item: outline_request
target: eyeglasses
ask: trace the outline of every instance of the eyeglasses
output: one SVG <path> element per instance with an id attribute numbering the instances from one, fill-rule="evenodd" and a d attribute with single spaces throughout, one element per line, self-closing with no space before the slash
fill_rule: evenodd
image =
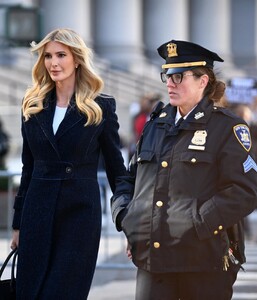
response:
<path id="1" fill-rule="evenodd" d="M 161 80 L 163 83 L 167 83 L 168 79 L 171 78 L 172 82 L 175 84 L 180 84 L 182 82 L 183 78 L 183 76 L 195 76 L 195 74 L 186 74 L 182 73 L 168 74 L 162 72 L 161 74 L 160 72 Z"/>

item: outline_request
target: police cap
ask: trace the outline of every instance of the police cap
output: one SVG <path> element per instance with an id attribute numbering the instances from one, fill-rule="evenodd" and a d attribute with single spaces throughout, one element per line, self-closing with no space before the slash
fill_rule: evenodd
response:
<path id="1" fill-rule="evenodd" d="M 165 43 L 160 46 L 157 50 L 159 54 L 162 58 L 166 60 L 166 64 L 162 65 L 162 69 L 168 74 L 172 74 L 179 73 L 192 69 L 196 67 L 205 66 L 203 67 L 213 68 L 215 61 L 223 62 L 224 60 L 217 55 L 216 53 L 209 50 L 197 44 L 185 41 L 176 40 L 172 40 Z"/>

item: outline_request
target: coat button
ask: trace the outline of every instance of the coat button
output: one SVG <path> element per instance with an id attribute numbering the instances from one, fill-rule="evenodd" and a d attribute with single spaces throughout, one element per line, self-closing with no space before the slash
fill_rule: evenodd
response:
<path id="1" fill-rule="evenodd" d="M 221 225 L 217 228 L 220 230 L 224 229 L 223 228 L 223 226 Z"/>
<path id="2" fill-rule="evenodd" d="M 218 233 L 218 231 L 216 229 L 214 232 L 214 235 L 217 235 Z"/>
<path id="3" fill-rule="evenodd" d="M 156 248 L 156 249 L 160 247 L 160 243 L 158 242 L 154 242 L 154 248 Z"/>
<path id="4" fill-rule="evenodd" d="M 163 202 L 161 201 L 157 201 L 156 204 L 158 207 L 162 207 L 163 206 Z"/>
<path id="5" fill-rule="evenodd" d="M 161 164 L 163 168 L 166 168 L 168 165 L 169 164 L 165 161 L 164 160 Z"/>
<path id="6" fill-rule="evenodd" d="M 66 173 L 68 173 L 68 174 L 72 172 L 72 168 L 70 167 L 66 167 Z"/>
<path id="7" fill-rule="evenodd" d="M 192 163 L 196 163 L 196 158 L 192 158 L 191 161 Z"/>

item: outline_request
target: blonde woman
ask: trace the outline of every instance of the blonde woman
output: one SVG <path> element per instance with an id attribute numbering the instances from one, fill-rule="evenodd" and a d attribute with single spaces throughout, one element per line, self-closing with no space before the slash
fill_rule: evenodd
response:
<path id="1" fill-rule="evenodd" d="M 58 29 L 51 32 L 38 44 L 32 43 L 32 51 L 39 54 L 32 71 L 33 85 L 26 92 L 22 106 L 22 133 L 23 141 L 22 160 L 23 166 L 20 186 L 15 199 L 13 225 L 14 230 L 11 248 L 19 247 L 19 255 L 17 273 L 17 299 L 87 299 L 95 268 L 99 244 L 101 225 L 101 208 L 97 172 L 99 155 L 102 151 L 110 187 L 114 191 L 117 177 L 126 174 L 120 149 L 120 141 L 118 133 L 119 126 L 115 109 L 115 99 L 100 92 L 104 84 L 92 67 L 92 52 L 77 33 L 69 29 Z"/>

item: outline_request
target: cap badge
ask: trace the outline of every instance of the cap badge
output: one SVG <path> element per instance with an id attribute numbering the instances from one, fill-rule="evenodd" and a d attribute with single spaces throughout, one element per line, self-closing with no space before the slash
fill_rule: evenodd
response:
<path id="1" fill-rule="evenodd" d="M 168 57 L 171 57 L 178 56 L 177 51 L 177 45 L 173 43 L 168 43 L 166 47 L 167 47 Z"/>
<path id="2" fill-rule="evenodd" d="M 195 132 L 193 138 L 192 137 L 191 143 L 188 147 L 188 149 L 199 150 L 205 150 L 205 147 L 207 135 L 207 131 L 205 130 L 198 130 L 196 131 Z"/>

